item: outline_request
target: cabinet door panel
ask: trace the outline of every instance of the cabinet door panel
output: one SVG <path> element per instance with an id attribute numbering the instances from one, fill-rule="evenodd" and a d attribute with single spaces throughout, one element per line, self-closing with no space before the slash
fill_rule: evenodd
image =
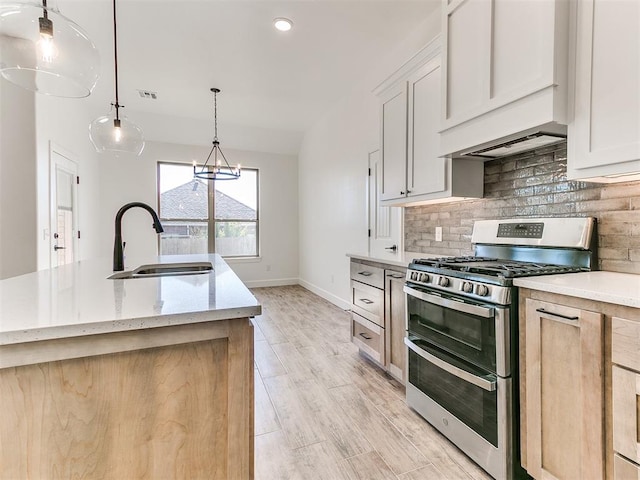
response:
<path id="1" fill-rule="evenodd" d="M 462 2 L 448 14 L 445 27 L 446 40 L 447 44 L 445 65 L 447 81 L 445 87 L 444 121 L 454 124 L 471 117 L 486 101 L 488 97 L 488 79 L 490 34 L 489 30 L 491 6 L 490 0 L 467 0 Z"/>
<path id="2" fill-rule="evenodd" d="M 381 116 L 382 130 L 382 163 L 383 167 L 381 200 L 386 200 L 404 197 L 406 192 L 406 169 L 407 147 L 407 94 L 406 81 L 393 90 L 383 99 Z"/>
<path id="3" fill-rule="evenodd" d="M 410 196 L 446 191 L 446 176 L 445 171 L 446 159 L 438 157 L 440 144 L 439 134 L 440 120 L 440 69 L 439 62 L 432 62 L 421 69 L 409 79 L 409 115 L 410 119 L 409 144 L 409 159 L 408 170 Z"/>
<path id="4" fill-rule="evenodd" d="M 614 480 L 640 480 L 640 467 L 618 455 L 616 453 L 614 456 Z"/>
<path id="5" fill-rule="evenodd" d="M 575 118 L 569 132 L 569 169 L 571 178 L 581 178 L 590 176 L 578 170 L 595 167 L 612 166 L 608 171 L 599 170 L 597 175 L 632 173 L 640 168 L 640 54 L 640 2 L 633 0 L 610 1 L 604 0 L 582 0 L 577 3 L 578 22 L 576 54 Z"/>
<path id="6" fill-rule="evenodd" d="M 600 314 L 535 300 L 527 299 L 526 304 L 526 446 L 527 470 L 535 478 L 571 479 L 575 478 L 602 479 L 604 475 L 603 415 L 603 320 Z M 576 320 L 567 320 L 553 313 L 572 318 Z"/>
<path id="7" fill-rule="evenodd" d="M 640 373 L 624 369 L 614 365 L 613 370 L 612 390 L 613 402 L 613 446 L 615 451 L 640 464 L 640 443 L 639 439 L 640 405 Z"/>
<path id="8" fill-rule="evenodd" d="M 598 0 L 594 5 L 591 97 L 591 149 L 595 152 L 608 149 L 612 145 L 624 146 L 634 144 L 638 147 L 640 127 L 640 27 L 640 2 L 634 1 L 609 2 Z"/>
<path id="9" fill-rule="evenodd" d="M 548 20 L 554 18 L 555 2 L 515 2 L 511 0 L 494 0 L 491 51 L 491 100 L 501 104 L 500 100 L 509 101 L 514 100 L 553 83 L 554 35 L 554 23 Z M 525 38 L 529 40 L 526 43 L 520 40 Z"/>
<path id="10" fill-rule="evenodd" d="M 612 362 L 632 370 L 640 371 L 640 337 L 640 323 L 616 317 L 612 317 Z"/>

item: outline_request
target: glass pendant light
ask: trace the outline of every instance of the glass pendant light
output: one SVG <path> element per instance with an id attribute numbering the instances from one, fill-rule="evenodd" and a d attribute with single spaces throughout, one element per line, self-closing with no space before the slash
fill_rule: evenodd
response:
<path id="1" fill-rule="evenodd" d="M 98 80 L 100 65 L 99 54 L 94 44 L 77 24 L 59 13 L 54 0 L 42 0 L 42 3 L 10 3 L 0 4 L 0 75 L 9 81 L 29 90 L 48 95 L 63 97 L 80 98 L 89 96 Z"/>
<path id="2" fill-rule="evenodd" d="M 137 125 L 130 121 L 124 116 L 120 114 L 119 109 L 125 107 L 119 104 L 118 85 L 118 62 L 116 8 L 116 0 L 113 0 L 114 57 L 115 97 L 115 103 L 111 104 L 112 108 L 108 114 L 97 118 L 89 126 L 90 139 L 98 153 L 109 151 L 116 153 L 131 153 L 136 155 L 140 155 L 144 148 L 145 143 L 142 131 Z"/>
<path id="3" fill-rule="evenodd" d="M 236 167 L 231 167 L 220 148 L 217 133 L 217 94 L 221 90 L 217 88 L 210 88 L 214 95 L 214 135 L 213 146 L 203 166 L 198 170 L 195 160 L 193 164 L 194 177 L 209 180 L 234 180 L 239 178 L 241 174 L 241 168 L 239 163 Z M 212 160 L 211 164 L 208 163 Z"/>

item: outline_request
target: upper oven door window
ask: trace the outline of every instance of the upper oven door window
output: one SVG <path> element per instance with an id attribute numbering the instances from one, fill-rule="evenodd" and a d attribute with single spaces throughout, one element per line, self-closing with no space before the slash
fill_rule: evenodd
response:
<path id="1" fill-rule="evenodd" d="M 485 305 L 467 300 L 462 301 L 453 297 L 433 291 L 411 287 L 404 287 L 407 295 L 408 330 L 411 334 L 419 336 L 440 348 L 466 360 L 471 363 L 492 372 L 496 372 L 496 317 L 505 313 L 492 306 Z"/>

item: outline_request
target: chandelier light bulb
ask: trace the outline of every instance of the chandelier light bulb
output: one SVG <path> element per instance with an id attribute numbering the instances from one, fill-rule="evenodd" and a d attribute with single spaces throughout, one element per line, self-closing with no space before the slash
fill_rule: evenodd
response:
<path id="1" fill-rule="evenodd" d="M 122 139 L 122 131 L 120 126 L 114 126 L 114 141 L 119 144 Z"/>

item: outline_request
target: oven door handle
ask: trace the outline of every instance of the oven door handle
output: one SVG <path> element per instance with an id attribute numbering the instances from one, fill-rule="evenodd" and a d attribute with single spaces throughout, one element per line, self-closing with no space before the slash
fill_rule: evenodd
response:
<path id="1" fill-rule="evenodd" d="M 484 307 L 473 304 L 465 303 L 445 298 L 435 295 L 426 293 L 404 285 L 403 291 L 407 294 L 427 302 L 455 310 L 461 311 L 485 318 L 493 318 L 495 315 L 495 309 L 490 307 Z"/>
<path id="2" fill-rule="evenodd" d="M 497 383 L 496 381 L 491 381 L 473 374 L 467 371 L 453 365 L 427 352 L 414 343 L 408 337 L 404 337 L 404 342 L 409 348 L 424 359 L 440 368 L 457 377 L 490 392 L 495 391 Z"/>

